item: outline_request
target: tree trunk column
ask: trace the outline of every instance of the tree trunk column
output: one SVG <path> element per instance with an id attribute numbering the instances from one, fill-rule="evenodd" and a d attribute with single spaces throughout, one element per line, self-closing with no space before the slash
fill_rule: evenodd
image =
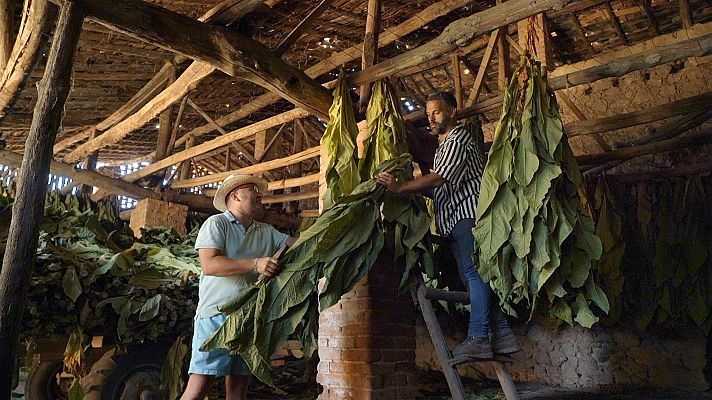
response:
<path id="1" fill-rule="evenodd" d="M 74 2 L 69 2 L 62 7 L 43 79 L 39 83 L 38 97 L 34 111 L 32 124 L 25 146 L 25 152 L 20 174 L 6 249 L 0 274 L 0 366 L 0 398 L 9 398 L 12 390 L 12 379 L 18 336 L 26 300 L 26 295 L 37 245 L 39 228 L 42 222 L 49 169 L 56 134 L 61 122 L 65 103 L 71 84 L 70 80 L 74 56 L 82 25 L 83 13 L 80 7 Z"/>
<path id="2" fill-rule="evenodd" d="M 383 400 L 396 399 L 400 400 L 415 399 L 417 395 L 415 371 L 415 307 L 410 295 L 398 296 L 398 287 L 403 269 L 393 266 L 393 253 L 384 249 L 368 275 L 352 291 L 344 295 L 338 304 L 321 312 L 319 321 L 318 350 L 320 361 L 318 367 L 317 381 L 324 387 L 318 400 L 335 400 L 366 399 Z"/>

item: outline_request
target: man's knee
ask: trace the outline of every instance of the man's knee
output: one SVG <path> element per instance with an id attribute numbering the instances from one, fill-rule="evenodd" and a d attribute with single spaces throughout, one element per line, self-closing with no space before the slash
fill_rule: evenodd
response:
<path id="1" fill-rule="evenodd" d="M 226 399 L 237 400 L 246 399 L 249 384 L 251 377 L 248 375 L 228 375 L 225 377 L 226 395 Z"/>
<path id="2" fill-rule="evenodd" d="M 209 391 L 215 377 L 214 376 L 197 374 L 191 374 L 186 385 L 186 389 L 181 397 L 181 400 L 203 400 Z"/>

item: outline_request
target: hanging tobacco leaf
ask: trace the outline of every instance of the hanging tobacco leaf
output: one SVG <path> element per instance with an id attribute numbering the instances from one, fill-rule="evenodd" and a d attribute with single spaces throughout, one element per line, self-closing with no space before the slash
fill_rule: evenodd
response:
<path id="1" fill-rule="evenodd" d="M 252 287 L 245 290 L 220 310 L 228 317 L 223 324 L 201 347 L 202 352 L 217 348 L 225 348 L 232 354 L 240 354 L 256 377 L 267 384 L 274 386 L 270 370 L 270 358 L 296 329 L 301 329 L 296 335 L 302 339 L 306 355 L 310 356 L 316 346 L 317 315 L 319 309 L 324 310 L 337 303 L 343 294 L 351 290 L 357 282 L 367 274 L 382 249 L 384 241 L 381 223 L 380 209 L 385 189 L 373 178 L 357 186 L 350 195 L 338 199 L 334 205 L 322 213 L 311 226 L 301 233 L 298 239 L 285 255 L 280 273 L 268 280 L 260 280 Z M 381 165 L 377 171 L 400 172 L 410 164 L 410 157 L 405 155 Z M 320 292 L 316 289 L 320 279 L 324 279 L 324 284 Z"/>
<path id="2" fill-rule="evenodd" d="M 403 293 L 412 285 L 412 268 L 419 263 L 430 277 L 434 274 L 428 233 L 431 219 L 422 195 L 416 194 L 398 195 L 386 192 L 382 210 L 387 243 L 393 243 L 396 266 L 405 265 L 398 292 Z M 366 114 L 368 134 L 364 139 L 364 149 L 363 156 L 359 161 L 359 170 L 362 181 L 375 177 L 377 165 L 409 152 L 407 144 L 405 124 L 400 114 L 396 98 L 385 78 L 374 82 Z M 412 166 L 408 166 L 394 176 L 400 182 L 414 179 Z"/>
<path id="3" fill-rule="evenodd" d="M 190 350 L 189 346 L 185 344 L 186 334 L 181 334 L 173 344 L 169 350 L 162 366 L 160 377 L 160 387 L 162 392 L 167 400 L 175 400 L 182 394 L 185 383 L 182 378 L 184 370 L 186 358 Z"/>
<path id="4" fill-rule="evenodd" d="M 553 92 L 547 85 L 538 66 L 524 56 L 505 93 L 503 108 L 483 174 L 478 209 L 479 219 L 473 231 L 479 254 L 478 271 L 497 294 L 504 309 L 513 316 L 523 309 L 531 316 L 539 310 L 567 323 L 590 327 L 599 320 L 588 308 L 592 301 L 604 312 L 609 312 L 605 296 L 593 280 L 592 265 L 600 258 L 602 249 L 587 209 L 582 205 L 578 192 L 582 178 L 572 152 L 563 133 L 563 127 Z"/>
<path id="5" fill-rule="evenodd" d="M 350 193 L 359 183 L 358 167 L 355 150 L 358 131 L 353 111 L 353 106 L 350 95 L 348 82 L 342 70 L 333 93 L 334 99 L 329 111 L 329 121 L 320 142 L 326 153 L 327 165 L 324 172 L 327 185 L 327 189 L 323 197 L 324 208 L 329 208 L 339 198 Z"/>

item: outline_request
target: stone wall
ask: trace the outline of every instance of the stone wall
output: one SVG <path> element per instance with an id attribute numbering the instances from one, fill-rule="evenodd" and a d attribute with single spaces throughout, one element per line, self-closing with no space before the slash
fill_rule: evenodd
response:
<path id="1" fill-rule="evenodd" d="M 600 390 L 610 387 L 652 387 L 691 391 L 704 391 L 711 388 L 705 377 L 706 355 L 706 337 L 701 329 L 681 329 L 674 337 L 637 332 L 633 327 L 596 327 L 590 330 L 579 327 L 568 327 L 560 329 L 543 319 L 515 328 L 523 349 L 507 367 L 515 381 L 544 383 L 569 388 Z M 425 325 L 421 322 L 416 326 L 417 338 L 416 364 L 419 368 L 441 370 Z M 476 378 L 483 374 L 495 380 L 494 370 L 485 363 L 460 366 L 460 373 Z M 444 330 L 452 348 L 462 338 L 464 326 L 456 329 L 443 320 Z"/>

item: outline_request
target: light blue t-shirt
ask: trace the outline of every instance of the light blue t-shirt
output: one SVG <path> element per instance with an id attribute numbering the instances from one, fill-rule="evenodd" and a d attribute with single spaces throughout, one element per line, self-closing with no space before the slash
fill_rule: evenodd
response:
<path id="1" fill-rule="evenodd" d="M 209 217 L 201 227 L 196 240 L 195 249 L 207 248 L 220 249 L 225 257 L 236 259 L 253 258 L 272 256 L 287 239 L 287 235 L 278 231 L 270 225 L 254 221 L 247 230 L 230 212 L 226 212 Z M 219 314 L 219 308 L 230 301 L 244 289 L 255 283 L 259 275 L 256 271 L 248 273 L 224 277 L 206 275 L 201 272 L 199 284 L 199 301 L 196 311 L 196 319 L 210 317 Z"/>

